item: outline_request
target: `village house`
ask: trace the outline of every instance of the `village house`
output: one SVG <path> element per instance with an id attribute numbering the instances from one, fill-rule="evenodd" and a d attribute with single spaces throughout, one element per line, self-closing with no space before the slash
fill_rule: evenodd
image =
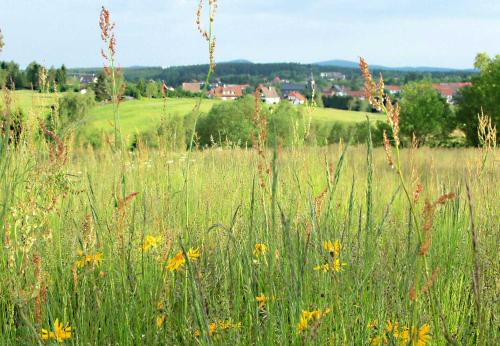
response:
<path id="1" fill-rule="evenodd" d="M 276 88 L 272 86 L 267 87 L 263 86 L 260 87 L 261 93 L 261 98 L 265 103 L 270 105 L 279 103 L 281 99 L 277 92 Z"/>
<path id="2" fill-rule="evenodd" d="M 90 74 L 92 75 L 84 75 L 80 76 L 79 81 L 81 87 L 83 87 L 88 86 L 88 85 L 93 83 L 97 83 L 98 78 L 97 77 L 95 74 Z"/>
<path id="3" fill-rule="evenodd" d="M 94 74 L 90 74 L 92 75 L 84 75 L 80 76 L 79 80 L 80 88 L 80 92 L 81 94 L 85 94 L 87 93 L 87 89 L 90 84 L 94 84 L 97 83 L 98 79 L 96 75 Z"/>
<path id="4" fill-rule="evenodd" d="M 334 85 L 332 89 L 333 89 L 334 95 L 335 96 L 339 96 L 343 97 L 347 96 L 347 93 L 351 91 L 351 89 L 347 87 L 338 85 Z"/>
<path id="5" fill-rule="evenodd" d="M 287 98 L 290 103 L 296 105 L 301 105 L 305 103 L 306 99 L 306 97 L 300 93 L 296 91 L 293 91 L 288 94 Z"/>
<path id="6" fill-rule="evenodd" d="M 445 98 L 448 103 L 451 104 L 454 102 L 453 98 L 461 88 L 468 87 L 472 85 L 472 83 L 468 82 L 462 82 L 460 83 L 441 83 L 437 84 L 437 83 L 433 84 L 434 89 L 438 91 L 441 95 L 441 96 Z"/>
<path id="7" fill-rule="evenodd" d="M 386 89 L 388 93 L 393 96 L 401 93 L 401 86 L 393 85 L 385 85 L 385 91 Z"/>
<path id="8" fill-rule="evenodd" d="M 345 80 L 346 78 L 347 77 L 343 74 L 339 72 L 320 72 L 320 77 L 331 81 L 340 80 Z"/>
<path id="9" fill-rule="evenodd" d="M 359 90 L 353 91 L 355 90 L 350 90 L 346 92 L 346 96 L 347 96 L 360 99 L 360 100 L 364 100 L 365 98 L 365 92 L 363 90 Z"/>
<path id="10" fill-rule="evenodd" d="M 322 91 L 322 95 L 326 97 L 331 97 L 335 96 L 335 90 L 334 92 L 333 88 L 326 88 L 328 89 L 323 89 Z"/>
<path id="11" fill-rule="evenodd" d="M 188 92 L 194 93 L 198 93 L 201 92 L 201 87 L 202 83 L 197 81 L 193 81 L 195 82 L 186 82 L 182 83 L 182 90 Z"/>
<path id="12" fill-rule="evenodd" d="M 211 98 L 217 98 L 223 100 L 221 101 L 235 100 L 243 96 L 243 90 L 249 85 L 225 85 L 223 86 L 219 86 L 209 91 L 209 95 L 207 95 Z"/>
<path id="13" fill-rule="evenodd" d="M 306 89 L 306 84 L 290 83 L 284 83 L 282 84 L 281 85 L 281 89 L 282 97 L 284 98 L 288 98 L 288 95 L 293 92 L 304 93 L 305 93 Z"/>

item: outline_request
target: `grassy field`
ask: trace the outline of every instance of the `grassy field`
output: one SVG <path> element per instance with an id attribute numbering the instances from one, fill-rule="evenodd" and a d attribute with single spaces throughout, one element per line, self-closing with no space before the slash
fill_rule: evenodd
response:
<path id="1" fill-rule="evenodd" d="M 120 123 L 123 135 L 128 136 L 152 129 L 159 124 L 163 111 L 163 100 L 142 98 L 144 99 L 126 101 L 122 102 L 119 109 L 120 119 Z M 366 120 L 366 113 L 325 108 L 316 108 L 312 110 L 311 116 L 313 121 L 326 124 L 330 124 L 335 122 L 348 123 L 362 122 Z M 15 92 L 15 98 L 18 103 L 23 109 L 28 110 L 34 108 L 37 112 L 43 109 L 48 111 L 48 107 L 55 101 L 56 97 L 52 94 L 46 94 L 34 93 L 30 91 L 23 90 Z M 87 120 L 89 125 L 96 129 L 107 131 L 111 131 L 113 119 L 113 106 L 110 104 L 99 104 L 91 110 Z M 191 98 L 183 98 L 179 99 L 173 98 L 167 100 L 167 114 L 173 114 L 184 115 L 192 111 L 197 99 Z M 201 112 L 206 113 L 210 110 L 212 106 L 221 101 L 211 100 L 204 100 L 201 107 Z M 375 120 L 383 120 L 386 118 L 382 115 L 370 114 L 371 118 Z"/>
<path id="2" fill-rule="evenodd" d="M 383 115 L 379 114 L 362 112 L 343 110 L 328 108 L 315 108 L 312 113 L 312 117 L 314 121 L 327 123 L 337 122 L 346 123 L 350 123 L 361 122 L 366 121 L 366 115 L 368 114 L 373 121 L 379 120 L 383 121 L 387 118 Z"/>
<path id="3" fill-rule="evenodd" d="M 22 145 L 6 150 L 5 141 L 0 142 L 0 190 L 3 245 L 0 249 L 0 341 L 1 345 L 63 343 L 78 345 L 185 345 L 189 344 L 318 345 L 390 344 L 394 345 L 497 344 L 500 340 L 498 328 L 499 171 L 494 162 L 496 152 L 490 153 L 485 168 L 481 169 L 482 152 L 476 149 L 444 150 L 424 148 L 401 153 L 403 174 L 413 202 L 408 201 L 395 171 L 387 165 L 383 149 L 332 146 L 258 153 L 252 149 L 210 150 L 188 154 L 144 149 L 124 154 L 106 147 L 99 150 L 71 151 L 72 145 L 54 146 L 38 138 L 38 133 L 27 133 Z M 467 198 L 465 180 L 470 183 L 471 209 Z M 432 240 L 425 251 L 422 236 Z M 473 251 L 471 229 L 477 243 Z M 428 228 L 425 234 L 415 222 Z"/>

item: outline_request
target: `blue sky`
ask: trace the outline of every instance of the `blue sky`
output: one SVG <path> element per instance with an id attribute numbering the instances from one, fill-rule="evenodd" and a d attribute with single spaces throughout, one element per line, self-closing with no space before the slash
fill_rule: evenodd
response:
<path id="1" fill-rule="evenodd" d="M 314 62 L 333 59 L 355 60 L 361 55 L 371 63 L 392 66 L 435 66 L 465 68 L 471 67 L 476 53 L 484 51 L 492 55 L 500 53 L 500 0 L 254 0 L 220 0 L 215 26 L 217 40 L 216 61 L 225 61 L 244 58 L 256 62 Z M 205 46 L 193 25 L 198 0 L 0 0 L 0 28 L 4 34 L 6 46 L 0 56 L 1 60 L 15 60 L 23 66 L 34 60 L 50 65 L 66 64 L 71 67 L 98 66 L 102 64 L 99 54 L 100 42 L 98 19 L 101 4 L 107 5 L 113 20 L 117 23 L 118 59 L 121 66 L 143 65 L 152 66 L 165 66 L 203 63 L 207 62 Z"/>

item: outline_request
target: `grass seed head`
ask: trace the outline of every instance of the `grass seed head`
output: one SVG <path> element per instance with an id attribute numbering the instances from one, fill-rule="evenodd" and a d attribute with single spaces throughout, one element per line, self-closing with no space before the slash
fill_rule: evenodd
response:
<path id="1" fill-rule="evenodd" d="M 1 53 L 5 44 L 4 43 L 4 39 L 1 29 L 0 32 L 0 53 Z"/>

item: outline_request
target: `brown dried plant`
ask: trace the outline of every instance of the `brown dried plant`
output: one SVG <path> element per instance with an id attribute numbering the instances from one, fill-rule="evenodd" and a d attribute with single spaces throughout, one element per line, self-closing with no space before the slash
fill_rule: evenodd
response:
<path id="1" fill-rule="evenodd" d="M 127 212 L 129 203 L 140 193 L 134 192 L 122 198 L 117 198 L 117 207 L 115 211 L 115 230 L 117 239 L 120 246 L 120 251 L 123 253 L 125 250 L 124 231 L 127 221 L 127 217 L 128 213 Z"/>
<path id="2" fill-rule="evenodd" d="M 256 150 L 258 157 L 258 171 L 259 183 L 262 188 L 267 191 L 266 174 L 268 179 L 271 171 L 270 165 L 266 156 L 267 130 L 267 119 L 261 108 L 261 101 L 262 85 L 260 85 L 255 89 L 254 96 L 254 112 L 252 120 L 253 124 L 252 141 L 254 150 Z"/>
<path id="3" fill-rule="evenodd" d="M 417 293 L 420 289 L 422 271 L 428 283 L 431 279 L 429 269 L 429 265 L 425 256 L 429 249 L 431 241 L 431 232 L 433 218 L 436 206 L 444 203 L 448 200 L 456 196 L 452 193 L 441 196 L 436 202 L 432 203 L 426 201 L 424 208 L 424 224 L 420 227 L 420 220 L 416 213 L 416 204 L 423 188 L 418 182 L 418 175 L 412 171 L 412 176 L 417 177 L 414 179 L 417 184 L 415 192 L 412 197 L 409 191 L 402 169 L 400 157 L 399 119 L 400 109 L 398 103 L 393 104 L 389 95 L 384 94 L 384 83 L 382 75 L 380 75 L 379 83 L 375 83 L 370 72 L 368 63 L 361 57 L 359 65 L 364 81 L 364 92 L 371 105 L 379 111 L 386 114 L 388 124 L 391 126 L 395 149 L 395 160 L 392 159 L 391 147 L 386 133 L 384 133 L 384 146 L 389 164 L 395 166 L 399 181 L 410 207 L 411 216 L 416 226 L 419 248 L 415 273 L 414 284 L 410 289 L 410 300 L 413 302 L 412 325 L 415 325 L 418 319 L 417 303 L 416 305 Z M 452 343 L 456 343 L 449 333 L 446 321 L 442 312 L 438 298 L 435 293 L 431 291 L 429 303 L 431 310 L 437 309 L 442 323 L 443 331 L 448 342 Z M 416 137 L 413 142 L 416 149 Z M 430 290 L 430 286 L 427 286 L 427 290 Z"/>
<path id="4" fill-rule="evenodd" d="M 43 121 L 40 121 L 39 124 L 40 127 L 45 136 L 46 136 L 54 141 L 54 144 L 49 143 L 49 157 L 53 163 L 58 163 L 61 165 L 65 165 L 67 158 L 67 153 L 65 144 L 63 140 L 54 132 L 47 129 Z"/>
<path id="5" fill-rule="evenodd" d="M 114 107 L 113 111 L 114 115 L 114 131 L 115 149 L 119 144 L 120 148 L 122 144 L 120 136 L 120 130 L 118 108 L 126 87 L 125 83 L 119 83 L 121 73 L 121 69 L 116 66 L 116 38 L 114 30 L 115 28 L 115 23 L 110 20 L 110 12 L 102 5 L 99 22 L 101 38 L 104 44 L 104 48 L 101 48 L 101 55 L 104 60 L 104 71 L 111 81 L 112 100 Z"/>
<path id="6" fill-rule="evenodd" d="M 394 163 L 392 153 L 391 145 L 389 140 L 387 136 L 386 130 L 384 128 L 383 133 L 383 139 L 384 149 L 388 163 L 391 168 L 394 168 Z"/>
<path id="7" fill-rule="evenodd" d="M 4 42 L 4 38 L 1 30 L 0 28 L 0 54 L 2 51 L 4 46 L 5 46 Z"/>
<path id="8" fill-rule="evenodd" d="M 209 6 L 208 10 L 209 18 L 209 25 L 208 29 L 203 28 L 201 17 L 202 19 L 203 6 L 204 0 L 200 0 L 198 6 L 196 17 L 196 25 L 199 32 L 202 36 L 208 43 L 209 49 L 209 57 L 210 69 L 213 71 L 215 67 L 214 53 L 216 45 L 216 39 L 213 35 L 212 30 L 212 25 L 214 21 L 218 7 L 217 0 L 208 0 Z"/>

